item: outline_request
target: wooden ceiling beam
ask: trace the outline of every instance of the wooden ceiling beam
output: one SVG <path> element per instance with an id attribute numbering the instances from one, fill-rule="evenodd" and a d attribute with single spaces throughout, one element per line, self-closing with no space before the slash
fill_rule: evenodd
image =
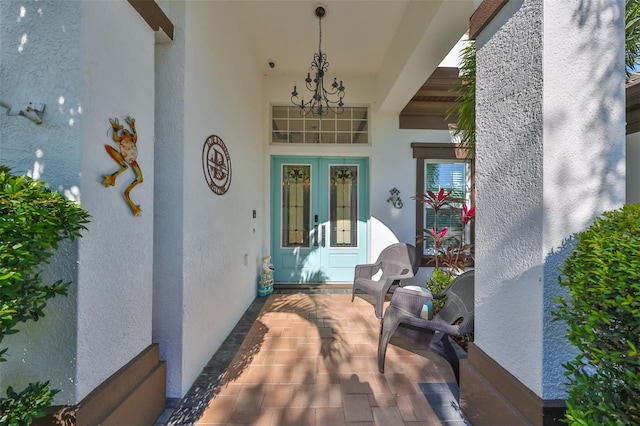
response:
<path id="1" fill-rule="evenodd" d="M 173 41 L 174 33 L 174 26 L 170 19 L 166 15 L 157 3 L 153 0 L 127 0 L 131 5 L 141 16 L 154 32 L 155 31 L 161 30 Z"/>
<path id="2" fill-rule="evenodd" d="M 446 89 L 440 89 L 431 87 L 426 89 L 421 89 L 416 93 L 414 97 L 444 97 L 451 98 L 455 99 L 457 96 L 457 92 Z"/>
<path id="3" fill-rule="evenodd" d="M 446 112 L 451 106 L 455 105 L 453 101 L 411 101 L 401 112 L 402 115 L 440 114 L 444 113 L 446 116 Z"/>
<path id="4" fill-rule="evenodd" d="M 448 130 L 448 123 L 442 115 L 401 115 L 399 119 L 399 125 L 401 129 L 425 129 Z"/>

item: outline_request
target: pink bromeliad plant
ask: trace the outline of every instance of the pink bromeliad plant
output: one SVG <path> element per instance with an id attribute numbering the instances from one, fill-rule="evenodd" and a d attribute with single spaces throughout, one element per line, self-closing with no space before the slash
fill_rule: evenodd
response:
<path id="1" fill-rule="evenodd" d="M 432 260 L 436 269 L 445 269 L 448 275 L 461 273 L 470 265 L 473 260 L 472 248 L 473 244 L 464 241 L 465 229 L 468 224 L 475 219 L 475 207 L 468 207 L 463 199 L 452 196 L 452 190 L 446 191 L 443 187 L 436 193 L 428 189 L 424 195 L 418 195 L 412 198 L 419 202 L 427 204 L 434 211 L 434 221 L 432 229 L 424 229 L 423 234 L 417 237 L 418 241 L 432 240 L 434 252 Z M 458 215 L 462 229 L 458 235 L 454 235 L 449 226 L 438 227 L 438 217 L 446 215 Z"/>

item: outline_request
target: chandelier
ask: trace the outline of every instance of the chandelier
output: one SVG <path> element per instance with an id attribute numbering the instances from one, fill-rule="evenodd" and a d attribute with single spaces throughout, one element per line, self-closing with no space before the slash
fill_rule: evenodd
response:
<path id="1" fill-rule="evenodd" d="M 338 84 L 336 77 L 330 87 L 326 88 L 324 85 L 324 77 L 329 65 L 326 54 L 322 52 L 321 46 L 322 36 L 321 21 L 327 12 L 324 6 L 317 6 L 315 10 L 315 14 L 319 22 L 319 42 L 318 53 L 315 53 L 311 65 L 311 71 L 315 70 L 315 78 L 311 79 L 311 73 L 308 73 L 305 82 L 306 87 L 312 94 L 311 99 L 306 102 L 298 97 L 297 87 L 294 85 L 291 98 L 292 103 L 300 108 L 300 114 L 305 117 L 310 113 L 314 116 L 321 116 L 325 115 L 330 111 L 336 114 L 341 114 L 343 111 L 344 86 L 341 80 Z"/>

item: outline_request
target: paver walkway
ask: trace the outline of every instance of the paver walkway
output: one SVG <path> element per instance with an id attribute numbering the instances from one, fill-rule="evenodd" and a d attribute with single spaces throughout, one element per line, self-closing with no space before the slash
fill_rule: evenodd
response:
<path id="1" fill-rule="evenodd" d="M 380 322 L 375 316 L 373 307 L 367 295 L 357 295 L 352 304 L 350 294 L 276 294 L 256 299 L 238 325 L 209 363 L 189 392 L 173 410 L 168 410 L 156 425 L 327 425 L 467 425 L 457 403 L 457 389 L 453 372 L 445 360 L 420 345 L 416 338 L 394 337 L 388 347 L 384 375 L 377 371 L 377 350 Z"/>

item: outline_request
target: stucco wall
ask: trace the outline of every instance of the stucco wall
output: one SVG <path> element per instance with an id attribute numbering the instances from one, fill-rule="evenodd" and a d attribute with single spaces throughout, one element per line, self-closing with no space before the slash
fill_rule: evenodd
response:
<path id="1" fill-rule="evenodd" d="M 542 306 L 541 279 L 542 271 L 541 254 L 543 217 L 541 188 L 543 184 L 542 131 L 542 56 L 541 11 L 538 2 L 514 2 L 501 11 L 503 26 L 489 38 L 485 32 L 477 40 L 477 139 L 476 191 L 478 215 L 476 221 L 476 344 L 526 384 L 540 393 L 542 360 Z"/>
<path id="2" fill-rule="evenodd" d="M 600 5 L 596 13 L 582 9 L 577 2 L 526 1 L 510 2 L 477 39 L 477 203 L 478 213 L 476 233 L 476 344 L 534 392 L 545 399 L 561 398 L 565 395 L 562 363 L 572 354 L 561 324 L 551 322 L 552 298 L 560 293 L 557 283 L 557 268 L 571 248 L 563 243 L 574 233 L 585 229 L 599 212 L 620 206 L 624 199 L 624 105 L 621 24 L 620 1 Z"/>
<path id="3" fill-rule="evenodd" d="M 263 156 L 260 125 L 262 116 L 261 103 L 261 78 L 248 45 L 242 34 L 234 31 L 238 18 L 230 2 L 196 2 L 187 4 L 185 120 L 185 163 L 194 165 L 185 169 L 185 219 L 184 272 L 185 281 L 184 304 L 186 314 L 183 321 L 185 352 L 182 363 L 189 375 L 183 378 L 183 387 L 191 384 L 208 358 L 226 337 L 255 296 L 259 261 L 262 254 L 259 249 L 263 213 L 260 208 L 261 192 L 258 183 L 266 173 L 260 166 Z M 206 184 L 201 165 L 202 149 L 206 138 L 213 134 L 219 136 L 224 142 L 230 154 L 232 176 L 228 192 L 222 196 L 214 194 Z M 256 219 L 251 216 L 254 209 L 259 213 Z"/>
<path id="4" fill-rule="evenodd" d="M 83 203 L 92 215 L 90 231 L 80 242 L 78 312 L 77 396 L 79 400 L 129 361 L 151 343 L 152 288 L 153 268 L 154 110 L 154 33 L 128 2 L 82 2 L 82 103 L 82 181 Z M 116 146 L 111 137 L 109 118 L 117 118 L 127 130 L 129 126 L 124 122 L 126 116 L 135 117 L 138 136 L 138 162 L 145 180 L 131 191 L 131 200 L 142 207 L 142 214 L 135 218 L 123 197 L 123 191 L 136 178 L 131 168 L 121 174 L 113 187 L 103 187 L 102 176 L 117 171 L 118 165 L 105 151 L 104 145 Z"/>
<path id="5" fill-rule="evenodd" d="M 173 1 L 161 3 L 163 9 L 174 25 L 174 40 L 169 43 L 156 46 L 156 135 L 155 158 L 154 261 L 153 341 L 160 344 L 160 357 L 167 361 L 167 369 L 168 397 L 182 397 L 182 362 L 183 340 L 182 316 L 184 312 L 183 301 L 183 278 L 184 198 L 184 169 L 185 165 L 184 140 L 185 41 L 184 20 L 184 2 Z"/>
<path id="6" fill-rule="evenodd" d="M 0 56 L 2 65 L 0 73 L 0 100 L 17 109 L 24 109 L 28 102 L 46 103 L 43 124 L 37 125 L 23 117 L 6 115 L 6 109 L 0 108 L 0 163 L 9 166 L 15 174 L 25 174 L 46 181 L 54 188 L 74 199 L 79 199 L 80 177 L 80 123 L 69 124 L 73 110 L 75 114 L 82 89 L 77 83 L 80 78 L 80 8 L 78 3 L 65 3 L 57 6 L 35 1 L 2 1 L 0 5 Z M 20 326 L 21 333 L 3 339 L 1 346 L 10 348 L 7 354 L 8 362 L 0 364 L 0 391 L 4 393 L 8 385 L 21 390 L 30 382 L 50 380 L 52 387 L 63 391 L 55 398 L 58 403 L 74 402 L 75 376 L 77 269 L 77 243 L 63 243 L 43 277 L 46 284 L 59 279 L 74 282 L 68 297 L 58 297 L 50 301 L 41 321 Z M 69 102 L 65 105 L 59 103 L 62 96 Z M 52 57 L 47 61 L 42 61 L 50 52 Z"/>
<path id="7" fill-rule="evenodd" d="M 158 233 L 168 230 L 157 242 L 155 281 L 156 312 L 154 324 L 154 339 L 161 343 L 162 352 L 168 361 L 168 397 L 182 397 L 211 356 L 221 344 L 256 295 L 258 268 L 262 253 L 261 240 L 265 212 L 262 204 L 263 160 L 261 92 L 262 79 L 247 43 L 235 30 L 236 16 L 229 2 L 171 2 L 161 4 L 176 26 L 176 38 L 170 45 L 158 47 L 159 92 L 157 157 L 160 162 L 156 173 L 169 172 L 162 177 L 163 186 L 156 191 Z M 202 166 L 203 145 L 209 135 L 217 135 L 223 140 L 230 154 L 232 175 L 229 190 L 223 195 L 216 195 L 207 185 Z M 252 217 L 253 210 L 257 210 L 257 219 Z"/>
<path id="8" fill-rule="evenodd" d="M 1 114 L 0 161 L 12 167 L 16 173 L 26 173 L 46 181 L 69 198 L 80 202 L 91 215 L 89 229 L 77 243 L 64 245 L 47 273 L 50 280 L 62 278 L 75 281 L 69 297 L 53 300 L 45 317 L 7 341 L 16 357 L 2 367 L 2 383 L 18 386 L 28 381 L 51 379 L 53 387 L 63 390 L 56 397 L 55 403 L 76 403 L 151 343 L 153 187 L 153 124 L 154 119 L 153 32 L 127 2 L 52 2 L 22 1 L 2 3 L 2 96 L 17 106 L 30 101 L 46 103 L 43 124 L 36 125 L 22 117 L 8 117 Z M 139 162 L 145 181 L 131 192 L 131 197 L 144 209 L 141 217 L 134 218 L 121 193 L 134 178 L 131 170 L 124 172 L 112 188 L 102 187 L 102 175 L 114 172 L 119 167 L 103 148 L 105 144 L 115 146 L 111 138 L 109 119 L 117 117 L 122 123 L 127 115 L 135 116 L 138 130 Z M 114 31 L 114 22 L 118 22 L 118 31 Z"/>

